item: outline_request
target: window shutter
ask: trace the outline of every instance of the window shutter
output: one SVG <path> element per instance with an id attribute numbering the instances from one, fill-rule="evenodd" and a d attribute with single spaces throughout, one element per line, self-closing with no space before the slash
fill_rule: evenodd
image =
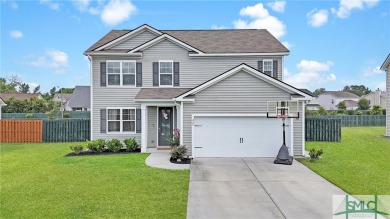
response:
<path id="1" fill-rule="evenodd" d="M 104 86 L 105 88 L 106 84 L 106 62 L 101 62 L 100 65 L 100 86 Z"/>
<path id="2" fill-rule="evenodd" d="M 141 118 L 141 109 L 136 109 L 136 133 L 141 133 L 141 128 L 142 126 L 141 121 L 142 123 Z"/>
<path id="3" fill-rule="evenodd" d="M 136 86 L 138 87 L 142 87 L 142 63 L 136 63 Z"/>
<path id="4" fill-rule="evenodd" d="M 157 62 L 153 62 L 153 86 L 159 86 L 159 63 Z"/>
<path id="5" fill-rule="evenodd" d="M 261 72 L 263 72 L 263 61 L 258 61 L 258 70 Z"/>
<path id="6" fill-rule="evenodd" d="M 174 62 L 173 65 L 173 72 L 174 82 L 174 86 L 180 86 L 180 80 L 179 82 L 180 78 L 179 67 L 179 62 Z"/>
<path id="7" fill-rule="evenodd" d="M 278 62 L 279 61 L 275 60 L 273 62 L 273 77 L 277 79 L 278 79 Z"/>
<path id="8" fill-rule="evenodd" d="M 100 109 L 100 133 L 106 133 L 107 130 L 106 129 L 107 126 L 106 125 L 107 118 L 106 117 L 106 109 Z"/>

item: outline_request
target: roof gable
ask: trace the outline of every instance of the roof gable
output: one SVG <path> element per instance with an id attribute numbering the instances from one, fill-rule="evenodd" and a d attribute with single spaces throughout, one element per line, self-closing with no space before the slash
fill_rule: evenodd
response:
<path id="1" fill-rule="evenodd" d="M 90 86 L 76 86 L 70 99 L 68 103 L 68 106 L 71 107 L 90 107 Z"/>
<path id="2" fill-rule="evenodd" d="M 309 101 L 313 97 L 296 88 L 290 85 L 278 80 L 263 73 L 245 64 L 242 64 L 238 66 L 200 85 L 181 95 L 176 98 L 179 101 L 186 97 L 190 95 L 193 95 L 202 91 L 220 82 L 233 75 L 243 71 L 254 76 L 287 92 L 291 94 L 297 94 L 301 96 L 305 99 Z"/>
<path id="3" fill-rule="evenodd" d="M 0 106 L 6 106 L 8 104 L 5 104 L 5 103 L 1 97 L 0 98 Z"/>
<path id="4" fill-rule="evenodd" d="M 344 99 L 348 98 L 355 99 L 359 99 L 360 97 L 355 94 L 349 92 L 341 91 L 327 91 L 322 94 L 319 96 L 324 95 L 330 95 L 337 99 Z"/>

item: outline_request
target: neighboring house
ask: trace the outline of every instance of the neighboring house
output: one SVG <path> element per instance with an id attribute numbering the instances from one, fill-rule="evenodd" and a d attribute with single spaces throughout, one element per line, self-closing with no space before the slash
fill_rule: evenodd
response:
<path id="1" fill-rule="evenodd" d="M 364 95 L 360 98 L 363 99 L 363 98 L 367 99 L 369 102 L 371 110 L 373 106 L 376 105 L 380 106 L 381 108 L 386 109 L 386 92 L 385 92 L 378 90 L 377 91 L 369 93 L 370 94 Z"/>
<path id="2" fill-rule="evenodd" d="M 345 104 L 347 110 L 354 110 L 358 109 L 358 102 L 354 100 L 345 100 L 341 102 L 340 103 L 344 102 L 343 103 Z M 337 106 L 338 108 L 338 105 Z"/>
<path id="3" fill-rule="evenodd" d="M 35 94 L 27 93 L 0 93 L 0 98 L 1 98 L 5 101 L 10 98 L 20 99 L 24 100 L 24 99 L 28 100 L 34 97 L 39 98 L 37 99 L 41 99 L 43 98 L 41 94 L 39 93 L 33 93 Z"/>
<path id="4" fill-rule="evenodd" d="M 69 111 L 73 110 L 68 106 L 68 103 L 70 99 L 72 96 L 72 94 L 66 94 L 68 93 L 63 94 L 59 93 L 55 93 L 55 94 L 52 100 L 56 102 L 60 102 L 61 103 L 62 101 L 62 105 L 60 110 L 63 111 L 62 109 L 64 106 L 65 111 Z"/>
<path id="5" fill-rule="evenodd" d="M 8 105 L 6 104 L 5 103 L 1 97 L 0 98 L 0 118 L 1 120 L 2 107 Z"/>
<path id="6" fill-rule="evenodd" d="M 132 30 L 113 30 L 93 45 L 84 53 L 91 61 L 91 131 L 92 139 L 104 138 L 108 139 L 117 138 L 122 140 L 133 136 L 141 146 L 141 151 L 146 152 L 147 148 L 166 147 L 168 144 L 166 139 L 176 127 L 181 131 L 181 145 L 186 145 L 193 157 L 276 157 L 282 142 L 282 127 L 278 118 L 267 118 L 267 101 L 294 100 L 298 101 L 299 118 L 287 119 L 287 145 L 294 156 L 303 156 L 305 151 L 304 124 L 305 101 L 312 99 L 312 95 L 283 82 L 284 58 L 290 51 L 266 30 L 158 30 L 146 24 Z"/>
<path id="7" fill-rule="evenodd" d="M 320 105 L 321 106 L 318 102 L 317 97 L 318 96 L 314 94 L 314 93 L 312 93 L 313 99 L 312 99 L 308 102 L 306 104 L 306 109 L 309 110 L 319 110 Z"/>
<path id="8" fill-rule="evenodd" d="M 67 104 L 67 107 L 72 111 L 90 111 L 91 99 L 90 90 L 90 86 L 76 86 L 73 92 L 73 94 Z"/>
<path id="9" fill-rule="evenodd" d="M 346 101 L 347 109 L 357 109 L 357 102 L 359 101 L 360 97 L 354 94 L 349 92 L 339 91 L 326 91 L 318 96 L 317 100 L 319 104 L 327 110 L 336 110 L 339 108 L 337 107 L 340 102 Z"/>
<path id="10" fill-rule="evenodd" d="M 385 135 L 388 136 L 390 136 L 390 53 L 382 65 L 380 69 L 385 71 L 386 73 L 386 85 L 387 93 L 386 91 L 387 96 L 386 105 L 386 131 Z"/>

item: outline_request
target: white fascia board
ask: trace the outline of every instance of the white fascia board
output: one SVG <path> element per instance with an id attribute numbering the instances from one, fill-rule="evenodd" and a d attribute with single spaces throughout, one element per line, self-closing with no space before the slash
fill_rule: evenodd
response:
<path id="1" fill-rule="evenodd" d="M 140 33 L 146 29 L 158 35 L 162 35 L 163 33 L 145 24 L 143 25 L 116 39 L 108 43 L 103 45 L 104 46 L 99 47 L 93 51 L 99 51 L 103 49 L 111 46 L 133 36 L 135 36 Z"/>
<path id="2" fill-rule="evenodd" d="M 194 51 L 200 54 L 203 54 L 203 52 L 173 37 L 167 34 L 164 34 L 144 44 L 139 46 L 128 52 L 129 53 L 134 53 L 138 51 L 139 50 L 147 48 L 156 44 L 160 42 L 165 39 L 167 39 L 176 44 L 186 49 Z"/>
<path id="3" fill-rule="evenodd" d="M 248 73 L 265 81 L 290 93 L 296 93 L 303 96 L 305 98 L 309 98 L 309 101 L 312 97 L 306 94 L 299 90 L 289 86 L 275 79 L 263 74 L 259 73 L 258 71 L 251 68 L 244 64 L 242 64 L 231 70 L 217 77 L 198 87 L 185 93 L 178 97 L 177 96 L 177 100 L 183 99 L 185 97 L 191 94 L 195 94 L 209 87 L 242 70 L 246 71 Z"/>
<path id="4" fill-rule="evenodd" d="M 291 99 L 293 100 L 302 101 L 308 100 L 309 101 L 314 99 L 311 97 L 302 97 L 296 98 L 292 97 Z"/>
<path id="5" fill-rule="evenodd" d="M 134 102 L 171 102 L 174 100 L 170 99 L 134 99 Z"/>
<path id="6" fill-rule="evenodd" d="M 87 52 L 83 54 L 89 56 L 87 55 L 102 56 L 129 56 L 133 57 L 142 58 L 142 53 L 115 53 L 99 52 Z"/>
<path id="7" fill-rule="evenodd" d="M 187 102 L 194 103 L 195 101 L 195 99 L 189 99 L 179 98 L 175 98 L 172 100 L 179 102 Z"/>
<path id="8" fill-rule="evenodd" d="M 216 57 L 237 56 L 285 56 L 289 55 L 289 52 L 281 52 L 279 53 L 210 53 L 204 54 L 206 53 L 200 54 L 189 54 L 189 57 L 195 57 L 193 58 L 200 57 Z"/>

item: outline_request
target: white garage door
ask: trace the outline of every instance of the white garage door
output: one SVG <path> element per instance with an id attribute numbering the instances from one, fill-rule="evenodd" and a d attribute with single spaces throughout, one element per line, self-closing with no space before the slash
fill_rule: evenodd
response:
<path id="1" fill-rule="evenodd" d="M 275 157 L 277 154 L 283 142 L 282 127 L 281 121 L 275 118 L 257 117 L 210 117 L 196 116 L 194 119 L 193 142 L 192 153 L 194 157 Z M 292 127 L 289 127 L 290 119 L 286 119 L 286 143 L 291 153 L 291 145 Z"/>

